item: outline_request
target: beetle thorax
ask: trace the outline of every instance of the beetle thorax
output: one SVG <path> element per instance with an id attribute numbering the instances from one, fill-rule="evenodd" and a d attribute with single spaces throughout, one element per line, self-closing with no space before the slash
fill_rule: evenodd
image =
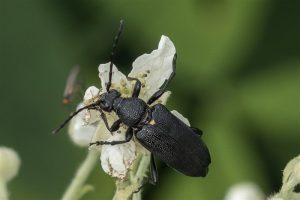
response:
<path id="1" fill-rule="evenodd" d="M 147 111 L 149 108 L 146 103 L 142 100 L 138 98 L 120 98 L 122 97 L 115 99 L 113 106 L 113 109 L 118 116 L 122 121 L 122 122 L 128 126 L 132 127 L 136 127 L 145 117 L 147 115 Z"/>

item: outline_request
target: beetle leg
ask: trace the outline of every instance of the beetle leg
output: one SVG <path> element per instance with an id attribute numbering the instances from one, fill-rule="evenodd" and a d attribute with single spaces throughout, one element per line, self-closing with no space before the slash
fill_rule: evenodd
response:
<path id="1" fill-rule="evenodd" d="M 130 127 L 129 127 L 126 132 L 125 136 L 125 140 L 117 141 L 97 141 L 90 143 L 90 147 L 92 145 L 98 145 L 96 146 L 103 145 L 114 145 L 121 144 L 129 142 L 132 138 L 133 134 L 133 129 Z"/>
<path id="2" fill-rule="evenodd" d="M 94 103 L 90 105 L 95 105 L 92 107 L 87 109 L 92 110 L 96 110 L 100 112 L 100 116 L 104 123 L 108 131 L 109 129 L 110 133 L 111 133 L 111 132 L 109 127 L 105 113 L 99 108 L 99 106 L 93 104 L 97 104 L 97 102 Z"/>
<path id="3" fill-rule="evenodd" d="M 173 64 L 172 62 L 173 68 L 173 70 L 169 78 L 169 79 L 166 80 L 157 92 L 154 93 L 149 99 L 147 103 L 149 105 L 150 105 L 159 98 L 163 95 L 169 83 L 175 75 L 176 74 L 175 70 L 176 72 L 176 61 L 177 55 L 175 52 L 173 59 Z"/>
<path id="4" fill-rule="evenodd" d="M 141 82 L 136 78 L 127 77 L 128 80 L 131 81 L 135 80 L 136 82 L 133 90 L 132 97 L 138 97 L 141 89 Z"/>
<path id="5" fill-rule="evenodd" d="M 118 130 L 120 128 L 120 124 L 122 123 L 121 119 L 118 119 L 118 120 L 114 122 L 110 128 L 109 127 L 110 132 L 114 132 Z"/>
<path id="6" fill-rule="evenodd" d="M 101 117 L 107 129 L 108 130 L 109 130 L 112 135 L 112 131 L 111 133 L 107 120 L 105 113 L 100 109 L 97 109 L 100 113 L 100 117 Z"/>
<path id="7" fill-rule="evenodd" d="M 191 128 L 195 134 L 199 135 L 201 137 L 203 134 L 202 130 L 199 129 L 194 127 L 191 127 Z"/>
<path id="8" fill-rule="evenodd" d="M 148 183 L 153 184 L 151 185 L 156 185 L 158 181 L 158 174 L 157 169 L 154 158 L 153 154 L 151 152 L 150 165 L 150 179 L 149 179 L 145 182 L 135 191 L 132 193 L 137 193 Z"/>
<path id="9" fill-rule="evenodd" d="M 151 153 L 150 168 L 150 176 L 151 174 L 149 182 L 153 185 L 156 185 L 158 181 L 158 174 L 156 165 L 153 154 Z"/>

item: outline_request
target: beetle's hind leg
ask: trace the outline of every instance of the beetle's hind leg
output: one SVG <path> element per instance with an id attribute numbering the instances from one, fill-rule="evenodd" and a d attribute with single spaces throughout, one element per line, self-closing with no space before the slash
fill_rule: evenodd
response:
<path id="1" fill-rule="evenodd" d="M 175 52 L 173 59 L 173 64 L 172 62 L 173 68 L 173 70 L 169 78 L 169 79 L 166 80 L 157 92 L 154 93 L 149 99 L 147 103 L 149 105 L 150 105 L 159 98 L 163 95 L 169 83 L 175 75 L 176 73 L 176 61 L 177 55 Z"/>
<path id="2" fill-rule="evenodd" d="M 133 129 L 130 127 L 129 127 L 126 132 L 125 136 L 125 140 L 117 141 L 97 141 L 90 143 L 90 147 L 92 145 L 98 145 L 96 146 L 103 145 L 114 145 L 126 143 L 130 141 L 132 139 L 133 135 Z"/>
<path id="3" fill-rule="evenodd" d="M 203 134 L 202 130 L 199 129 L 194 127 L 191 127 L 191 128 L 195 134 L 199 135 L 201 137 Z"/>
<path id="4" fill-rule="evenodd" d="M 156 185 L 158 181 L 158 173 L 156 165 L 153 154 L 151 152 L 150 167 L 150 176 L 149 183 L 153 184 L 151 185 Z"/>
<path id="5" fill-rule="evenodd" d="M 140 79 L 129 77 L 126 78 L 130 81 L 131 81 L 135 80 L 136 82 L 133 90 L 132 97 L 138 97 L 141 89 L 141 82 L 138 80 Z"/>

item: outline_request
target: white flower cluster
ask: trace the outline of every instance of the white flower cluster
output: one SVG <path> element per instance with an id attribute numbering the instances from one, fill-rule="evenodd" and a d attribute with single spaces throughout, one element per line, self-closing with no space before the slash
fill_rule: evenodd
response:
<path id="1" fill-rule="evenodd" d="M 167 36 L 162 36 L 157 49 L 148 54 L 144 54 L 140 56 L 134 61 L 132 70 L 128 75 L 128 77 L 137 78 L 141 81 L 142 86 L 139 97 L 145 101 L 146 101 L 162 86 L 166 79 L 168 79 L 173 71 L 173 58 L 176 52 L 175 47 L 171 40 Z M 103 121 L 100 117 L 100 112 L 93 110 L 87 110 L 73 119 L 72 120 L 69 130 L 72 140 L 77 144 L 83 146 L 88 146 L 90 142 L 102 140 L 107 141 L 111 141 L 124 140 L 125 134 L 127 127 L 121 123 L 120 129 L 112 134 L 108 131 Z M 125 177 L 134 160 L 136 159 L 137 151 L 146 151 L 137 144 L 132 139 L 130 142 L 118 145 L 104 145 L 98 149 L 101 151 L 101 164 L 104 171 L 110 175 L 117 178 L 122 179 Z M 101 81 L 101 90 L 92 85 L 86 90 L 83 102 L 84 105 L 88 105 L 99 99 L 100 95 L 106 92 L 106 83 L 108 82 L 109 74 L 109 63 L 99 65 L 99 77 Z M 130 97 L 132 92 L 135 81 L 129 81 L 126 76 L 113 65 L 112 76 L 112 83 L 111 88 L 120 91 L 122 97 Z M 112 112 L 110 113 L 106 113 L 107 120 L 110 126 L 118 119 L 116 114 Z M 171 92 L 167 91 L 155 102 L 153 104 L 161 103 L 165 104 Z M 189 124 L 187 120 L 180 114 L 176 111 L 172 111 L 173 114 L 186 123 Z"/>
<path id="2" fill-rule="evenodd" d="M 264 200 L 265 198 L 265 196 L 261 190 L 256 184 L 249 182 L 245 182 L 243 183 L 239 183 L 235 185 L 232 186 L 228 191 L 224 199 L 225 200 Z"/>
<path id="3" fill-rule="evenodd" d="M 300 198 L 300 193 L 295 192 L 295 187 L 300 184 L 300 155 L 289 161 L 289 162 L 286 166 L 283 172 L 283 180 L 282 184 L 283 184 L 278 194 L 277 194 L 272 197 L 268 199 L 270 200 L 299 200 Z"/>
<path id="4" fill-rule="evenodd" d="M 0 179 L 5 181 L 5 182 L 9 181 L 14 177 L 17 175 L 20 165 L 20 159 L 18 155 L 13 149 L 5 147 L 1 146 L 3 147 L 0 147 Z"/>
<path id="5" fill-rule="evenodd" d="M 275 194 L 268 198 L 268 200 L 300 200 L 300 195 L 299 191 L 295 191 L 296 187 L 300 185 L 300 156 L 296 157 L 290 161 L 289 162 L 286 166 L 283 172 L 283 184 L 279 192 L 280 193 Z M 224 199 L 225 200 L 261 200 L 265 199 L 264 195 L 265 196 L 259 187 L 253 183 L 240 183 L 231 187 L 228 191 Z"/>
<path id="6" fill-rule="evenodd" d="M 6 186 L 7 183 L 16 176 L 19 170 L 20 164 L 20 159 L 18 155 L 13 149 L 5 147 L 1 146 L 3 147 L 0 147 L 0 199 L 3 200 L 7 200 L 8 198 L 8 194 Z"/>

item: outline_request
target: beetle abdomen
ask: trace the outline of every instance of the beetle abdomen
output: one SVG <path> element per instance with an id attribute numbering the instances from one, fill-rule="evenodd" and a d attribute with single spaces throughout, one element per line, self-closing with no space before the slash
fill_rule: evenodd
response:
<path id="1" fill-rule="evenodd" d="M 192 129 L 176 117 L 162 105 L 158 104 L 153 107 L 152 118 L 149 124 L 145 125 L 141 130 L 136 133 L 136 137 L 141 144 L 169 166 L 188 176 L 206 176 L 208 170 L 208 166 L 211 161 L 208 149 L 204 143 L 198 135 L 194 133 Z"/>

